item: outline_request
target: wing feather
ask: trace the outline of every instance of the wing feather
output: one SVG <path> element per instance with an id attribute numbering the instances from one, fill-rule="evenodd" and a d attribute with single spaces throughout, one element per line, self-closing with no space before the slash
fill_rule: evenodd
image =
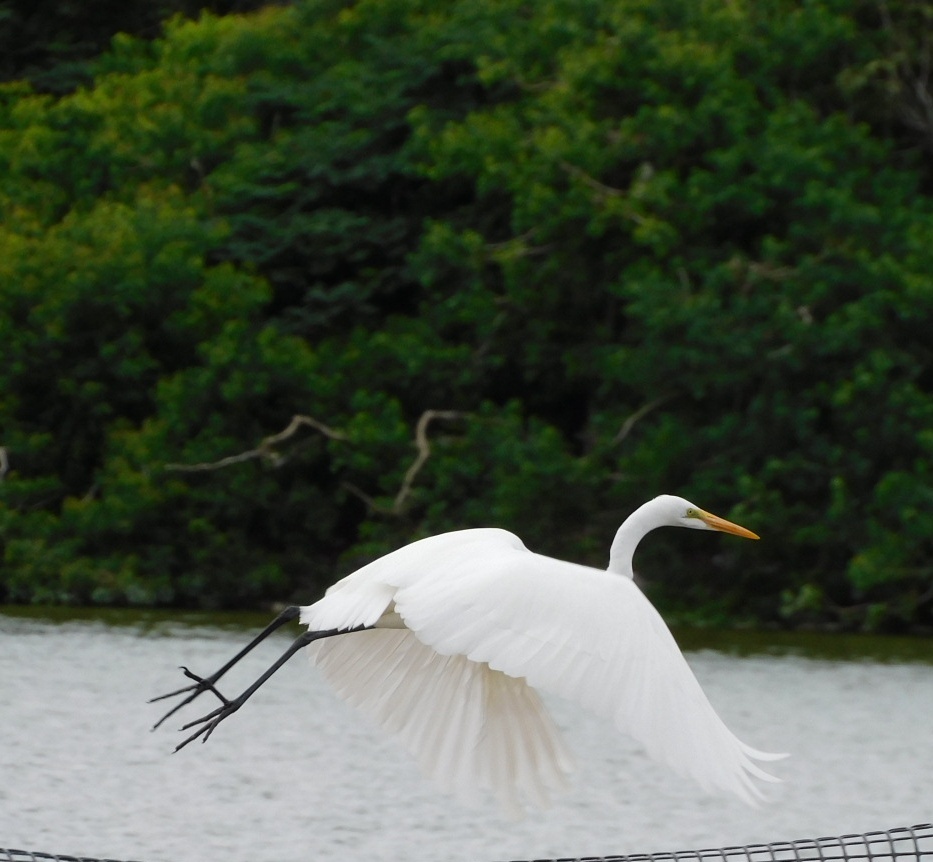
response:
<path id="1" fill-rule="evenodd" d="M 745 745 L 731 733 L 713 709 L 661 617 L 630 578 L 530 553 L 515 535 L 495 528 L 448 533 L 411 544 L 366 566 L 336 584 L 321 601 L 302 610 L 302 621 L 314 629 L 349 628 L 360 625 L 390 626 L 318 641 L 310 647 L 313 659 L 340 695 L 398 737 L 417 759 L 423 772 L 445 789 L 467 799 L 478 789 L 489 789 L 513 812 L 527 800 L 540 804 L 563 785 L 572 763 L 535 689 L 556 693 L 608 718 L 642 744 L 649 755 L 711 791 L 731 791 L 752 804 L 761 793 L 752 779 L 775 780 L 755 762 L 780 758 Z"/>
<path id="2" fill-rule="evenodd" d="M 526 800 L 544 806 L 552 794 L 563 789 L 573 765 L 538 695 L 521 679 L 510 677 L 459 655 L 442 655 L 420 641 L 408 629 L 374 629 L 316 642 L 309 647 L 313 661 L 340 696 L 397 737 L 416 759 L 423 774 L 445 791 L 470 802 L 477 798 L 477 791 L 490 790 L 511 814 L 519 814 Z"/>
<path id="3" fill-rule="evenodd" d="M 419 640 L 443 655 L 461 655 L 513 678 L 525 679 L 532 688 L 557 693 L 613 720 L 619 729 L 635 737 L 652 757 L 698 782 L 706 790 L 731 791 L 752 804 L 761 793 L 749 777 L 774 780 L 754 762 L 780 757 L 757 751 L 741 742 L 731 733 L 711 706 L 663 620 L 630 578 L 538 555 L 497 535 L 475 546 L 471 555 L 447 560 L 429 577 L 408 576 L 400 581 L 394 599 L 396 611 Z"/>

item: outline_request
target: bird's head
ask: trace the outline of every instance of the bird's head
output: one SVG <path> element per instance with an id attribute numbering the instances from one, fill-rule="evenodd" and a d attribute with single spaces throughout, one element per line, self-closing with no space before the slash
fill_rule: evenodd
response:
<path id="1" fill-rule="evenodd" d="M 688 528 L 720 531 L 751 539 L 760 539 L 757 534 L 741 526 L 706 511 L 697 506 L 684 498 L 668 495 L 663 495 L 655 499 L 658 505 L 663 506 L 668 515 L 668 524 L 672 526 L 679 526 Z"/>

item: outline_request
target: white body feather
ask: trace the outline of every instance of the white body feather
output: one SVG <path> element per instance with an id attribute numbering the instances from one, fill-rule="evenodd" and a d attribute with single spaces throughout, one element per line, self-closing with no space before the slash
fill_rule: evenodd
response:
<path id="1" fill-rule="evenodd" d="M 663 620 L 629 577 L 614 564 L 611 573 L 534 554 L 514 535 L 501 529 L 475 529 L 442 534 L 413 543 L 371 563 L 335 584 L 319 602 L 301 609 L 301 621 L 314 631 L 375 625 L 374 629 L 316 641 L 309 648 L 312 658 L 339 695 L 396 735 L 417 759 L 424 774 L 446 791 L 468 799 L 489 790 L 514 814 L 526 803 L 545 805 L 565 784 L 573 764 L 535 690 L 552 692 L 608 718 L 642 744 L 650 756 L 698 782 L 707 791 L 729 791 L 751 803 L 761 794 L 752 779 L 775 780 L 755 763 L 782 757 L 757 751 L 735 738 L 712 708 Z M 641 524 L 626 543 L 634 545 L 656 522 Z M 620 530 L 633 530 L 631 517 Z"/>

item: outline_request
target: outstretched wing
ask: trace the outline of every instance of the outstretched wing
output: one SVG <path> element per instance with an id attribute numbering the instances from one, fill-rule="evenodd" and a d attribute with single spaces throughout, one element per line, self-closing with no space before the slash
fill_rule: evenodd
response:
<path id="1" fill-rule="evenodd" d="M 542 807 L 549 803 L 551 794 L 564 789 L 573 764 L 536 692 L 520 679 L 514 678 L 458 655 L 442 655 L 421 642 L 408 629 L 374 629 L 312 643 L 312 660 L 340 696 L 398 738 L 417 761 L 423 774 L 444 790 L 470 803 L 484 790 L 491 791 L 511 816 L 519 816 L 526 801 Z"/>
<path id="2" fill-rule="evenodd" d="M 534 688 L 559 694 L 613 720 L 617 727 L 637 739 L 652 757 L 698 782 L 705 790 L 731 791 L 752 804 L 761 793 L 751 778 L 775 780 L 755 763 L 781 758 L 752 748 L 733 736 L 710 704 L 662 618 L 629 578 L 531 553 L 507 532 L 475 548 L 471 556 L 447 563 L 442 578 L 411 572 L 397 583 L 395 609 L 418 639 L 443 655 L 461 655 L 513 677 L 523 678 Z"/>
<path id="3" fill-rule="evenodd" d="M 499 548 L 503 541 L 523 547 L 517 538 L 501 530 L 464 530 L 427 538 L 404 547 L 373 562 L 335 584 L 319 602 L 301 609 L 301 622 L 314 631 L 380 625 L 373 629 L 318 641 L 308 647 L 312 660 L 339 695 L 397 737 L 416 759 L 424 775 L 463 800 L 472 801 L 484 790 L 490 791 L 511 815 L 519 816 L 525 803 L 546 806 L 552 794 L 565 789 L 573 763 L 537 693 L 521 677 L 509 676 L 462 655 L 442 654 L 417 638 L 394 611 L 394 600 L 402 580 L 448 579 L 452 563 Z"/>
<path id="4" fill-rule="evenodd" d="M 552 725 L 532 688 L 553 692 L 613 719 L 617 727 L 642 743 L 650 755 L 709 790 L 730 790 L 751 803 L 760 793 L 751 778 L 774 780 L 755 763 L 780 757 L 757 751 L 736 739 L 713 710 L 663 620 L 629 578 L 530 553 L 517 537 L 503 530 L 487 529 L 450 533 L 417 542 L 372 563 L 340 582 L 318 603 L 303 610 L 302 621 L 319 630 L 377 624 L 403 627 L 328 639 L 315 648 L 315 659 L 341 694 L 401 736 L 434 778 L 453 775 L 459 788 L 472 784 L 493 789 L 506 802 L 517 799 L 502 788 L 511 787 L 534 797 L 555 788 L 569 764 Z M 528 747 L 527 759 L 492 779 L 503 751 L 522 751 Z M 498 702 L 480 693 L 495 689 Z M 450 755 L 460 739 L 460 755 Z M 361 637 L 373 637 L 369 648 Z"/>

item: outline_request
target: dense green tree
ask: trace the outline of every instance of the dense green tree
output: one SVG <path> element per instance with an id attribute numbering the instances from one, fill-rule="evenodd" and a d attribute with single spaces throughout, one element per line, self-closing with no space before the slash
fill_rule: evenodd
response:
<path id="1" fill-rule="evenodd" d="M 270 4 L 275 0 L 141 0 L 86 0 L 78 4 L 68 0 L 0 0 L 0 80 L 27 79 L 39 90 L 56 93 L 69 92 L 93 80 L 93 60 L 108 47 L 113 36 L 123 34 L 152 39 L 160 35 L 164 21 L 174 15 L 183 15 L 194 18 L 203 11 L 224 14 L 249 11 Z"/>
<path id="2" fill-rule="evenodd" d="M 933 225 L 927 152 L 891 99 L 925 101 L 909 78 L 927 43 L 905 28 L 927 5 L 652 0 L 432 3 L 414 0 L 311 1 L 286 8 L 173 23 L 151 44 L 120 36 L 94 66 L 93 85 L 58 98 L 9 83 L 0 95 L 0 440 L 10 465 L 0 487 L 2 593 L 11 600 L 242 604 L 321 586 L 346 568 L 418 535 L 489 522 L 517 530 L 534 548 L 602 565 L 614 530 L 625 513 L 651 494 L 676 491 L 760 531 L 762 544 L 723 542 L 700 550 L 689 534 L 649 542 L 635 561 L 656 597 L 694 619 L 749 617 L 876 627 L 929 623 L 933 601 L 933 529 L 923 515 L 930 493 Z"/>

